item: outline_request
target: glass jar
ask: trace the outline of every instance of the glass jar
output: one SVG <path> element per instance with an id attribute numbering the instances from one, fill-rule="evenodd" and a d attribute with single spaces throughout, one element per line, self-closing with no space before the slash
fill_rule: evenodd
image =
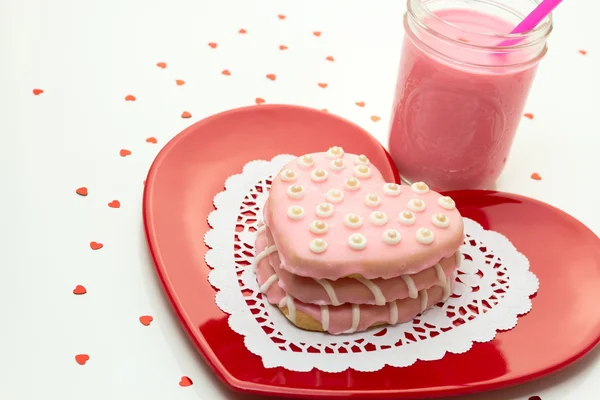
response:
<path id="1" fill-rule="evenodd" d="M 403 179 L 408 182 L 424 181 L 438 190 L 491 188 L 505 165 L 538 64 L 547 52 L 546 40 L 552 29 L 552 21 L 550 15 L 533 30 L 523 34 L 508 34 L 538 3 L 533 0 L 409 0 L 404 18 L 405 35 L 396 88 L 389 139 L 389 149 Z"/>

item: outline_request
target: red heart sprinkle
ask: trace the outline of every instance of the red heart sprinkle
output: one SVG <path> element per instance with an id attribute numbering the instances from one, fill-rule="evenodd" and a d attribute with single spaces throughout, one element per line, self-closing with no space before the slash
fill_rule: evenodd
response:
<path id="1" fill-rule="evenodd" d="M 118 200 L 114 200 L 110 202 L 109 201 L 108 206 L 111 208 L 120 208 L 120 202 Z"/>
<path id="2" fill-rule="evenodd" d="M 168 66 L 167 65 L 165 62 L 159 62 L 155 65 L 158 67 L 164 69 Z"/>
<path id="3" fill-rule="evenodd" d="M 579 52 L 579 53 L 583 55 L 587 55 L 587 51 L 582 49 L 581 49 L 577 51 Z"/>
<path id="4" fill-rule="evenodd" d="M 261 104 L 265 103 L 265 99 L 258 97 L 255 100 L 256 104 L 260 105 Z"/>
<path id="5" fill-rule="evenodd" d="M 75 358 L 76 362 L 80 365 L 85 365 L 88 360 L 90 359 L 89 355 L 85 354 L 79 354 L 75 356 Z"/>
<path id="6" fill-rule="evenodd" d="M 276 75 L 274 74 L 267 74 L 266 77 L 267 78 L 273 81 L 277 80 L 276 79 Z"/>
<path id="7" fill-rule="evenodd" d="M 534 117 L 535 116 L 531 113 L 525 113 L 524 116 L 525 117 L 529 119 L 533 119 Z"/>
<path id="8" fill-rule="evenodd" d="M 185 111 L 181 114 L 181 118 L 191 118 L 192 114 L 187 111 Z"/>
<path id="9" fill-rule="evenodd" d="M 90 243 L 90 248 L 93 250 L 98 250 L 102 248 L 103 248 L 103 244 L 98 242 L 93 241 L 91 242 Z"/>
<path id="10" fill-rule="evenodd" d="M 156 144 L 157 143 L 157 139 L 154 137 L 148 137 L 146 140 L 147 144 L 148 143 Z"/>
<path id="11" fill-rule="evenodd" d="M 145 326 L 149 326 L 152 321 L 153 321 L 153 317 L 148 315 L 144 316 L 138 317 L 141 324 Z"/>
<path id="12" fill-rule="evenodd" d="M 132 154 L 130 150 L 125 149 L 121 149 L 119 153 L 120 155 L 120 156 L 124 157 L 128 156 Z"/>
<path id="13" fill-rule="evenodd" d="M 81 196 L 87 196 L 88 194 L 88 189 L 85 187 L 81 187 L 77 189 L 76 190 L 76 194 L 80 195 Z"/>
<path id="14" fill-rule="evenodd" d="M 246 34 L 247 32 L 246 30 L 242 28 L 242 30 L 241 28 L 238 32 L 241 34 Z"/>
<path id="15" fill-rule="evenodd" d="M 186 376 L 182 376 L 179 382 L 179 385 L 182 387 L 187 387 L 192 385 L 193 383 L 191 379 Z"/>
<path id="16" fill-rule="evenodd" d="M 326 83 L 318 83 L 318 86 L 322 88 L 325 88 L 329 85 Z"/>
<path id="17" fill-rule="evenodd" d="M 36 95 L 36 96 L 41 94 L 45 92 L 43 91 L 45 90 L 39 89 L 35 88 L 37 89 L 33 89 L 33 94 Z"/>
<path id="18" fill-rule="evenodd" d="M 536 180 L 542 180 L 542 178 L 538 173 L 534 173 L 531 175 L 531 179 Z"/>
<path id="19" fill-rule="evenodd" d="M 130 94 L 131 95 L 127 95 L 125 98 L 125 101 L 135 101 L 136 99 L 136 97 L 135 96 Z"/>
<path id="20" fill-rule="evenodd" d="M 87 292 L 86 288 L 82 285 L 77 285 L 73 291 L 73 294 L 78 295 L 83 295 L 87 293 Z"/>

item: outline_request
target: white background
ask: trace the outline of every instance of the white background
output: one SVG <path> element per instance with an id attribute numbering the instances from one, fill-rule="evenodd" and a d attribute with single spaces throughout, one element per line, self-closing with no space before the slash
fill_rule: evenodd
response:
<path id="1" fill-rule="evenodd" d="M 220 111 L 253 103 L 258 96 L 270 103 L 288 103 L 323 108 L 356 122 L 385 143 L 402 34 L 403 1 L 355 1 L 112 0 L 0 0 L 0 246 L 0 322 L 0 398 L 4 400 L 57 399 L 241 399 L 219 384 L 188 342 L 164 298 L 149 260 L 141 220 L 141 198 L 146 171 L 160 147 L 189 124 Z M 523 119 L 508 165 L 498 184 L 498 189 L 535 197 L 564 209 L 600 234 L 600 219 L 595 191 L 600 170 L 599 78 L 600 46 L 597 27 L 600 4 L 590 0 L 571 0 L 558 7 L 549 52 L 540 69 L 525 111 L 535 114 L 534 120 Z M 596 349 L 581 362 L 555 375 L 519 387 L 468 399 L 511 400 L 538 395 L 544 400 L 594 399 L 600 387 L 600 350 Z M 78 283 L 86 286 L 88 294 L 77 297 L 71 292 Z M 82 352 L 92 357 L 83 367 L 73 357 Z M 195 382 L 190 388 L 177 385 L 183 374 Z M 74 194 L 77 187 L 86 186 L 91 194 L 84 198 Z M 105 248 L 95 252 L 89 249 L 89 241 L 103 242 Z M 155 317 L 150 327 L 137 320 L 142 314 Z M 120 200 L 121 209 L 108 208 L 107 202 Z M 133 155 L 120 158 L 119 149 L 130 149 Z M 540 182 L 529 178 L 534 171 L 543 176 Z M 136 95 L 136 102 L 123 101 L 127 94 Z M 179 117 L 184 110 L 193 114 L 189 120 Z M 158 144 L 145 143 L 147 137 L 157 137 Z M 275 82 L 264 78 L 269 72 L 277 75 Z M 35 87 L 45 91 L 37 97 L 31 93 Z M 157 68 L 156 62 L 167 62 L 167 69 Z M 328 83 L 326 90 L 316 86 L 319 81 Z M 363 109 L 354 104 L 361 100 L 367 103 Z M 185 85 L 176 86 L 175 79 L 185 80 Z M 219 46 L 212 50 L 207 43 L 216 42 Z M 220 74 L 228 68 L 230 76 Z"/>

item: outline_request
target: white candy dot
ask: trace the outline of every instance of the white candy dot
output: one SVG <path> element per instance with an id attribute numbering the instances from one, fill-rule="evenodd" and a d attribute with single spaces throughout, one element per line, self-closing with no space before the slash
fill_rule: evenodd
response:
<path id="1" fill-rule="evenodd" d="M 289 182 L 293 182 L 297 180 L 297 174 L 294 170 L 290 169 L 285 169 L 280 173 L 280 177 L 282 181 Z"/>
<path id="2" fill-rule="evenodd" d="M 312 167 L 315 163 L 313 155 L 309 154 L 306 154 L 305 156 L 299 157 L 297 162 L 299 166 L 304 167 Z"/>
<path id="3" fill-rule="evenodd" d="M 348 244 L 352 249 L 357 250 L 361 250 L 365 248 L 367 244 L 367 241 L 365 236 L 359 233 L 351 234 L 348 238 Z"/>
<path id="4" fill-rule="evenodd" d="M 305 215 L 303 207 L 297 206 L 289 206 L 287 214 L 290 219 L 297 220 L 302 219 Z"/>
<path id="5" fill-rule="evenodd" d="M 427 228 L 418 228 L 416 232 L 416 241 L 422 244 L 431 244 L 434 240 L 434 235 L 432 231 Z"/>
<path id="6" fill-rule="evenodd" d="M 412 225 L 416 222 L 416 218 L 414 214 L 410 211 L 406 210 L 399 214 L 399 222 L 405 225 Z"/>
<path id="7" fill-rule="evenodd" d="M 383 212 L 379 211 L 375 211 L 371 213 L 369 217 L 369 221 L 373 224 L 377 226 L 381 226 L 385 225 L 388 221 L 388 216 Z"/>
<path id="8" fill-rule="evenodd" d="M 310 241 L 309 245 L 309 249 L 313 252 L 319 254 L 317 253 L 322 253 L 327 250 L 328 245 L 326 241 L 324 239 L 318 238 Z"/>
<path id="9" fill-rule="evenodd" d="M 330 203 L 321 203 L 317 206 L 316 211 L 316 215 L 323 218 L 331 217 L 333 214 L 334 210 L 334 206 Z"/>
<path id="10" fill-rule="evenodd" d="M 416 193 L 421 194 L 425 194 L 429 192 L 429 188 L 428 185 L 423 182 L 416 182 L 411 185 L 411 190 Z"/>
<path id="11" fill-rule="evenodd" d="M 349 228 L 356 229 L 361 227 L 363 223 L 362 219 L 359 215 L 351 213 L 352 214 L 347 214 L 344 218 L 344 225 Z"/>
<path id="12" fill-rule="evenodd" d="M 305 193 L 303 187 L 299 185 L 292 185 L 287 188 L 287 195 L 292 199 L 300 199 L 304 197 Z"/>
<path id="13" fill-rule="evenodd" d="M 438 199 L 438 204 L 439 206 L 448 210 L 451 210 L 455 208 L 455 203 L 454 201 L 451 197 L 447 196 L 443 196 Z"/>
<path id="14" fill-rule="evenodd" d="M 396 196 L 400 195 L 401 191 L 401 186 L 395 183 L 385 183 L 383 186 L 383 193 L 388 196 Z"/>
<path id="15" fill-rule="evenodd" d="M 342 159 L 337 159 L 330 161 L 329 165 L 332 170 L 337 170 L 335 171 L 343 170 L 345 167 L 344 160 Z"/>
<path id="16" fill-rule="evenodd" d="M 359 155 L 355 158 L 354 163 L 357 165 L 370 165 L 370 161 L 369 160 L 365 155 L 361 154 L 362 155 Z"/>
<path id="17" fill-rule="evenodd" d="M 337 146 L 332 146 L 334 147 L 329 148 L 326 154 L 326 157 L 332 159 L 342 158 L 344 155 L 344 151 L 341 147 Z"/>
<path id="18" fill-rule="evenodd" d="M 389 229 L 383 232 L 382 239 L 384 243 L 390 245 L 394 245 L 398 244 L 401 240 L 401 236 L 399 232 L 397 230 L 393 229 Z"/>
<path id="19" fill-rule="evenodd" d="M 326 194 L 325 196 L 327 200 L 331 203 L 335 203 L 334 204 L 343 202 L 344 198 L 344 194 L 341 190 L 337 189 L 330 189 Z"/>
<path id="20" fill-rule="evenodd" d="M 322 169 L 316 169 L 311 172 L 311 180 L 315 182 L 322 182 L 328 179 L 328 173 L 326 170 Z"/>
<path id="21" fill-rule="evenodd" d="M 377 194 L 373 193 L 370 193 L 365 196 L 365 204 L 369 207 L 378 207 L 381 203 L 381 199 Z"/>
<path id="22" fill-rule="evenodd" d="M 354 191 L 360 189 L 360 181 L 354 177 L 349 177 L 346 181 L 344 185 L 344 186 L 347 190 Z"/>
<path id="23" fill-rule="evenodd" d="M 426 207 L 426 203 L 421 199 L 411 199 L 408 203 L 408 207 L 410 211 L 416 212 L 420 212 L 424 211 Z"/>
<path id="24" fill-rule="evenodd" d="M 450 220 L 445 214 L 441 213 L 432 216 L 432 223 L 436 226 L 440 228 L 447 228 L 450 224 Z"/>
<path id="25" fill-rule="evenodd" d="M 370 177 L 371 176 L 371 172 L 369 167 L 365 165 L 358 165 L 354 167 L 353 171 L 354 175 L 358 178 L 365 179 Z"/>
<path id="26" fill-rule="evenodd" d="M 312 233 L 317 234 L 323 234 L 327 233 L 328 229 L 328 225 L 326 222 L 319 220 L 314 220 L 310 225 L 309 229 Z"/>

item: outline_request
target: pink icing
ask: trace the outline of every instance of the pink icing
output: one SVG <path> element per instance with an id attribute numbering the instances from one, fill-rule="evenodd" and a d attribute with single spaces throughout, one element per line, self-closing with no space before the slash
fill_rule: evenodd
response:
<path id="1" fill-rule="evenodd" d="M 429 289 L 422 291 L 417 299 L 406 298 L 401 300 L 390 302 L 383 306 L 369 305 L 359 305 L 359 319 L 356 331 L 364 331 L 376 323 L 383 323 L 392 324 L 410 321 L 420 313 L 422 306 L 423 292 L 427 293 L 425 308 L 430 307 L 443 299 L 443 289 L 438 286 L 434 286 Z M 327 332 L 334 334 L 339 334 L 348 331 L 352 326 L 353 313 L 351 304 L 345 304 L 340 306 L 322 306 L 327 308 L 329 314 Z M 257 282 L 262 285 L 276 273 L 271 265 L 278 261 L 277 251 L 262 259 L 257 265 Z M 296 311 L 301 311 L 309 315 L 317 321 L 322 321 L 321 306 L 304 303 L 290 296 L 289 301 L 291 301 Z M 273 282 L 265 292 L 267 299 L 271 304 L 279 305 L 288 294 L 277 284 Z M 257 254 L 264 250 L 267 245 L 266 234 L 259 234 L 255 245 Z M 397 309 L 397 319 L 393 322 L 391 310 L 393 302 Z M 288 318 L 292 319 L 291 313 L 288 312 Z M 284 299 L 283 306 L 287 304 Z"/>
<path id="2" fill-rule="evenodd" d="M 407 185 L 401 187 L 401 194 L 394 197 L 383 194 L 384 181 L 379 172 L 373 165 L 369 165 L 371 178 L 357 178 L 360 182 L 360 189 L 353 191 L 344 188 L 347 178 L 355 176 L 354 168 L 357 155 L 345 154 L 342 158 L 346 167 L 340 171 L 330 168 L 331 159 L 324 153 L 313 153 L 314 165 L 310 167 L 303 166 L 299 159 L 292 160 L 281 170 L 292 169 L 295 173 L 295 181 L 286 181 L 279 175 L 274 178 L 264 213 L 265 221 L 271 231 L 279 252 L 281 268 L 295 275 L 313 278 L 334 280 L 353 274 L 359 274 L 368 279 L 382 278 L 387 279 L 397 277 L 403 274 L 414 274 L 432 266 L 440 260 L 453 255 L 463 242 L 463 221 L 457 209 L 448 210 L 437 204 L 441 195 L 431 190 L 424 194 L 416 193 Z M 335 205 L 332 217 L 318 217 L 315 212 L 318 204 L 327 202 L 325 194 L 329 189 L 340 189 L 344 194 L 344 201 Z M 419 199 L 425 202 L 427 208 L 420 212 L 414 212 L 416 223 L 412 225 L 403 225 L 397 218 L 402 211 L 409 209 L 408 204 L 411 199 Z M 354 233 L 360 233 L 367 239 L 367 246 L 361 250 L 354 250 L 348 244 L 348 237 Z M 388 229 L 396 229 L 403 239 L 394 247 L 383 242 L 382 235 Z M 351 212 L 362 217 L 363 225 L 358 229 L 352 229 L 344 225 L 344 217 Z M 417 242 L 416 236 L 418 228 L 428 228 L 434 235 L 434 240 L 430 245 Z M 388 223 L 379 227 L 368 220 L 372 211 L 382 211 L 388 216 Z M 318 235 L 309 230 L 310 223 L 318 219 L 328 223 L 327 233 Z M 312 252 L 309 245 L 317 237 L 327 242 L 327 249 L 321 253 Z M 441 212 L 451 221 L 447 228 L 441 228 L 433 224 L 432 217 Z M 365 205 L 365 198 L 370 192 L 380 196 L 381 204 L 375 208 Z M 328 174 L 326 181 L 316 182 L 311 179 L 311 172 L 315 169 L 324 169 Z M 302 206 L 305 216 L 300 219 L 293 219 L 288 216 L 290 206 Z M 287 193 L 290 185 L 299 185 L 304 189 L 302 198 L 293 198 Z"/>
<path id="3" fill-rule="evenodd" d="M 279 267 L 280 263 L 279 255 L 275 251 L 270 259 L 273 268 L 278 277 L 278 285 L 286 292 L 295 298 L 305 303 L 321 305 L 328 305 L 332 304 L 331 300 L 324 287 L 312 278 L 297 276 Z M 375 298 L 371 290 L 361 282 L 353 278 L 341 278 L 337 280 L 329 282 L 340 303 L 367 304 L 375 304 Z M 403 299 L 409 296 L 409 289 L 405 280 L 401 276 L 396 278 L 384 279 L 379 278 L 371 280 L 381 291 L 387 302 L 394 300 Z M 435 267 L 431 267 L 411 276 L 417 291 L 430 288 L 440 282 Z M 456 270 L 457 264 L 455 255 L 438 261 L 447 280 Z M 265 234 L 269 246 L 274 244 L 269 228 L 266 228 Z"/>

